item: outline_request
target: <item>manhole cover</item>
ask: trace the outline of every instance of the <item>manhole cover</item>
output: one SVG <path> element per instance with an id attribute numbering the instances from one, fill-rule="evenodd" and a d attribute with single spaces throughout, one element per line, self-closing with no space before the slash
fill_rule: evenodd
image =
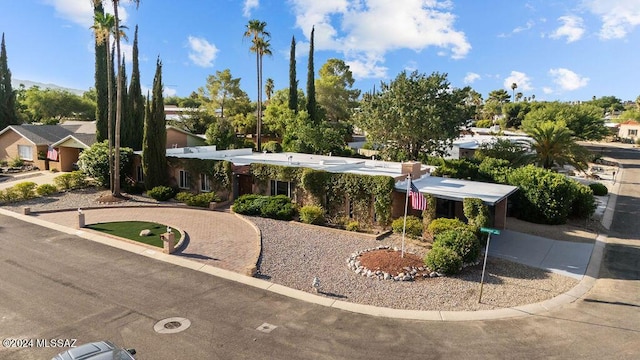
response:
<path id="1" fill-rule="evenodd" d="M 189 319 L 178 317 L 173 317 L 158 321 L 154 326 L 154 330 L 158 333 L 165 334 L 177 333 L 185 330 L 190 327 L 191 323 Z"/>
<path id="2" fill-rule="evenodd" d="M 256 330 L 266 333 L 269 333 L 274 330 L 278 326 L 267 323 L 263 323 L 263 324 L 259 326 Z"/>

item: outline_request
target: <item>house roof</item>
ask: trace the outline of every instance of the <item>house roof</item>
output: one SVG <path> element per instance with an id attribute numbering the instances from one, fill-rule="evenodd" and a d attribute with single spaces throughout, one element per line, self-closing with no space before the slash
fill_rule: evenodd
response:
<path id="1" fill-rule="evenodd" d="M 66 128 L 74 133 L 79 134 L 92 134 L 95 138 L 96 130 L 96 121 L 82 121 L 68 120 L 59 126 Z"/>
<path id="2" fill-rule="evenodd" d="M 67 136 L 72 134 L 72 131 L 59 125 L 38 125 L 29 124 L 25 125 L 11 125 L 0 131 L 0 135 L 10 130 L 15 132 L 35 145 L 49 145 L 58 141 Z"/>
<path id="3" fill-rule="evenodd" d="M 466 198 L 479 198 L 487 205 L 492 206 L 514 193 L 518 188 L 514 186 L 465 180 L 430 176 L 426 175 L 417 180 L 413 180 L 413 184 L 418 188 L 421 193 L 427 193 L 439 198 L 458 201 L 462 201 Z M 397 182 L 395 186 L 398 191 L 406 192 L 407 185 L 406 181 Z"/>
<path id="4" fill-rule="evenodd" d="M 80 133 L 76 134 L 72 134 L 68 135 L 56 142 L 50 145 L 53 147 L 61 146 L 62 145 L 66 145 L 75 141 L 80 146 L 70 146 L 72 147 L 89 148 L 92 144 L 96 142 L 95 134 L 87 134 Z"/>
<path id="5" fill-rule="evenodd" d="M 628 120 L 619 124 L 622 125 L 640 125 L 640 122 L 639 122 L 635 120 Z"/>
<path id="6" fill-rule="evenodd" d="M 367 175 L 381 175 L 390 176 L 396 179 L 403 178 L 402 163 L 376 160 L 296 153 L 255 153 L 250 149 L 216 150 L 216 146 L 196 147 L 167 149 L 166 155 L 170 157 L 227 160 L 236 165 L 248 165 L 255 163 L 308 168 L 336 173 L 349 173 Z M 468 197 L 480 198 L 488 205 L 494 205 L 516 191 L 517 187 L 497 184 L 436 177 L 427 175 L 413 181 L 421 192 L 428 193 L 440 198 L 460 201 Z M 401 192 L 406 192 L 406 180 L 396 181 L 395 189 Z M 426 165 L 420 165 L 423 171 L 434 168 Z"/>

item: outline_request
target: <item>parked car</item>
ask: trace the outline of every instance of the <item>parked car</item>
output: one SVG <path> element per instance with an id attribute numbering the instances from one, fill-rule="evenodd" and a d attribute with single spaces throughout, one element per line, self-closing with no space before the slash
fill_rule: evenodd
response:
<path id="1" fill-rule="evenodd" d="M 122 360 L 135 360 L 134 356 L 136 353 L 135 349 L 127 349 L 119 347 L 108 341 L 99 341 L 81 345 L 70 349 L 55 356 L 52 360 L 111 360 L 115 359 Z"/>

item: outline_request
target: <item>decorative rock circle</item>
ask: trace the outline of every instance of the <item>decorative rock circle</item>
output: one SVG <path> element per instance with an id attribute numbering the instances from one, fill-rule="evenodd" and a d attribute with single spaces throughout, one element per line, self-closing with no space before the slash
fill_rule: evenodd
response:
<path id="1" fill-rule="evenodd" d="M 395 276 L 383 271 L 373 271 L 362 266 L 358 258 L 364 253 L 379 250 L 389 250 L 399 251 L 398 247 L 393 247 L 381 245 L 377 247 L 364 250 L 357 252 L 351 254 L 347 261 L 348 267 L 356 273 L 356 274 L 370 278 L 376 278 L 380 280 L 407 281 L 413 281 L 420 272 L 422 272 L 424 277 L 437 277 L 442 275 L 435 272 L 428 272 L 428 276 L 424 272 L 429 270 L 425 268 L 405 267 L 402 272 Z"/>

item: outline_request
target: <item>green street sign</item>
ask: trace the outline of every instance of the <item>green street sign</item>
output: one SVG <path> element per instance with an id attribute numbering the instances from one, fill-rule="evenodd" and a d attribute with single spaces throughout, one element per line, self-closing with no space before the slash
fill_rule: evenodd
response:
<path id="1" fill-rule="evenodd" d="M 491 228 L 481 227 L 480 231 L 484 233 L 490 233 L 488 234 L 498 235 L 500 234 L 500 230 Z"/>

